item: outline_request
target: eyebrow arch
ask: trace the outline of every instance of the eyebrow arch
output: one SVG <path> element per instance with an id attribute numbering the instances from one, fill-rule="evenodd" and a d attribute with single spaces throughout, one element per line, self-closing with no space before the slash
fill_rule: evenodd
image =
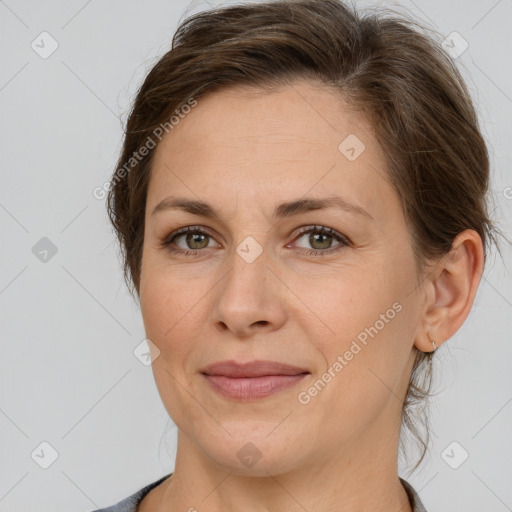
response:
<path id="1" fill-rule="evenodd" d="M 273 217 L 275 220 L 312 211 L 334 207 L 369 219 L 374 220 L 372 216 L 363 208 L 337 196 L 331 196 L 326 198 L 303 198 L 278 205 L 273 212 Z M 152 210 L 151 216 L 161 212 L 173 209 L 178 209 L 192 214 L 215 219 L 222 222 L 221 214 L 212 206 L 205 202 L 179 197 L 167 197 L 158 203 Z"/>

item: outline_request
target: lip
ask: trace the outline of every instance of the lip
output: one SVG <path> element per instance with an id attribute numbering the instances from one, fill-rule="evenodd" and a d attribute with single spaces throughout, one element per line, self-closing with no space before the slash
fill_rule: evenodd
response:
<path id="1" fill-rule="evenodd" d="M 202 369 L 201 373 L 209 375 L 218 375 L 235 378 L 247 378 L 267 376 L 278 375 L 284 375 L 288 376 L 297 375 L 305 373 L 309 373 L 307 369 L 293 366 L 286 364 L 268 360 L 255 360 L 244 363 L 231 360 L 227 360 L 214 363 Z"/>
<path id="2" fill-rule="evenodd" d="M 242 363 L 231 360 L 214 363 L 204 368 L 201 373 L 214 391 L 227 398 L 242 401 L 250 401 L 264 398 L 284 390 L 293 386 L 311 373 L 305 369 L 273 361 L 260 360 Z"/>

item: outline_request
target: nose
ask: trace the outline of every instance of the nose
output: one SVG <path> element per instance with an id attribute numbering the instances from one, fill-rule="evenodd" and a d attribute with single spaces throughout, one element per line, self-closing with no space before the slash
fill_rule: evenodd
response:
<path id="1" fill-rule="evenodd" d="M 235 251 L 228 263 L 229 269 L 213 291 L 215 298 L 211 316 L 212 323 L 219 330 L 224 332 L 231 331 L 237 338 L 247 338 L 254 334 L 260 334 L 265 331 L 271 332 L 280 328 L 286 322 L 287 310 L 285 303 L 287 289 L 273 268 L 271 259 L 264 250 L 254 261 L 245 258 Z"/>

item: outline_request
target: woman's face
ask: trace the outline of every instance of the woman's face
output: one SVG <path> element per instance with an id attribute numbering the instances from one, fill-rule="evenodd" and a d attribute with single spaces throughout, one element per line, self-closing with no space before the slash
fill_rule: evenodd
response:
<path id="1" fill-rule="evenodd" d="M 421 325 L 423 292 L 416 284 L 416 271 L 406 223 L 399 199 L 386 178 L 384 158 L 367 122 L 351 111 L 333 91 L 302 81 L 269 94 L 238 86 L 205 95 L 157 147 L 148 191 L 140 289 L 140 302 L 147 336 L 160 351 L 153 363 L 154 378 L 165 406 L 190 454 L 239 474 L 258 475 L 288 471 L 306 464 L 325 464 L 334 458 L 376 457 L 376 450 L 396 450 L 402 406 L 413 360 L 413 346 Z M 296 367 L 287 374 L 283 369 L 257 366 L 253 377 L 229 365 L 205 376 L 205 367 L 220 362 L 244 363 L 266 360 Z M 333 201 L 315 209 L 304 200 Z M 185 201 L 205 203 L 202 207 L 185 207 Z M 186 226 L 191 232 L 175 233 Z M 182 206 L 170 207 L 179 198 Z"/>

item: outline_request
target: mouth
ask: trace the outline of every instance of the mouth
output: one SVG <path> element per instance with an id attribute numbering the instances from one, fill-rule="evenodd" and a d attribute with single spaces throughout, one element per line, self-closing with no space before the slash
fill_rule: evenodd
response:
<path id="1" fill-rule="evenodd" d="M 213 390 L 224 397 L 238 401 L 250 401 L 264 398 L 289 388 L 295 385 L 311 373 L 306 369 L 273 361 L 265 361 L 261 360 L 241 363 L 232 360 L 215 363 L 206 367 L 200 372 Z"/>

